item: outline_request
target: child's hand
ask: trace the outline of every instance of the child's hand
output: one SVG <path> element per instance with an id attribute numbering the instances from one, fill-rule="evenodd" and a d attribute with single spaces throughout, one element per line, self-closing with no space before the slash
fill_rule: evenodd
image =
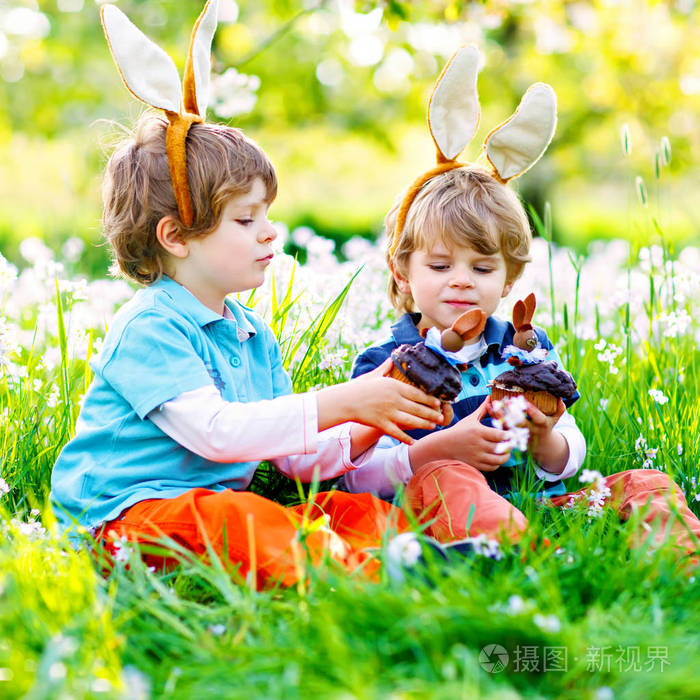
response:
<path id="1" fill-rule="evenodd" d="M 414 440 L 401 429 L 418 429 L 433 430 L 437 424 L 442 424 L 450 416 L 442 410 L 440 401 L 412 385 L 387 377 L 393 366 L 393 361 L 389 357 L 382 365 L 348 383 L 358 385 L 363 395 L 358 414 L 352 419 L 357 422 L 377 428 L 386 434 L 408 444 L 413 444 Z"/>
<path id="2" fill-rule="evenodd" d="M 555 425 L 566 410 L 564 402 L 559 397 L 556 414 L 549 416 L 545 414 L 529 401 L 527 403 L 527 411 L 529 418 L 527 426 L 530 430 L 529 451 L 536 450 L 537 446 L 547 441 Z"/>
<path id="3" fill-rule="evenodd" d="M 449 434 L 452 445 L 450 452 L 452 458 L 462 461 L 482 471 L 495 471 L 510 458 L 510 451 L 501 454 L 497 452 L 499 444 L 508 438 L 506 431 L 484 425 L 480 422 L 486 415 L 490 406 L 490 397 L 488 397 L 477 410 L 461 420 L 450 428 L 442 432 L 443 437 Z"/>
<path id="4" fill-rule="evenodd" d="M 373 428 L 377 431 L 371 438 L 365 434 L 361 441 L 355 440 L 354 453 L 359 449 L 360 444 L 368 446 L 384 433 L 410 445 L 414 443 L 413 439 L 405 433 L 404 429 L 419 429 L 432 430 L 450 416 L 442 414 L 440 401 L 415 387 L 386 376 L 391 370 L 393 363 L 389 357 L 383 364 L 374 370 L 346 383 L 324 388 L 316 392 L 318 412 L 318 429 L 322 430 L 341 423 L 351 421 Z"/>
<path id="5" fill-rule="evenodd" d="M 549 417 L 528 401 L 527 403 L 527 411 L 529 418 L 528 425 L 530 432 L 530 437 L 528 449 L 534 460 L 544 469 L 553 473 L 561 473 L 567 462 L 569 454 L 568 442 L 561 434 L 553 430 L 554 426 L 566 410 L 563 400 L 559 399 L 556 413 Z"/>

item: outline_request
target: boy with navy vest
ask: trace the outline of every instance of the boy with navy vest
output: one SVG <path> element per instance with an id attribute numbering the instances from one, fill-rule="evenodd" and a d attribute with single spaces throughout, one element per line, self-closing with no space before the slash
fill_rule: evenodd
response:
<path id="1" fill-rule="evenodd" d="M 527 219 L 516 193 L 487 171 L 470 164 L 430 176 L 416 191 L 400 227 L 396 222 L 406 196 L 402 195 L 386 218 L 386 230 L 390 244 L 387 259 L 391 274 L 388 293 L 395 308 L 404 315 L 392 326 L 389 338 L 363 351 L 354 362 L 353 378 L 381 366 L 398 345 L 421 342 L 420 330 L 435 327 L 442 332 L 469 308 L 478 307 L 488 316 L 482 335 L 457 353 L 463 388 L 453 405 L 454 417 L 451 425 L 409 432 L 417 441 L 412 445 L 400 445 L 389 437 L 382 438 L 361 469 L 345 474 L 343 487 L 355 493 L 369 491 L 389 500 L 404 488 L 404 502 L 425 525 L 427 533 L 444 542 L 482 534 L 518 540 L 528 525 L 525 517 L 509 499 L 527 465 L 526 455 L 499 447 L 508 435 L 485 420 L 491 406 L 489 382 L 509 367 L 501 352 L 513 342 L 514 326 L 493 316 L 502 297 L 507 295 L 527 262 L 531 236 Z M 653 523 L 657 542 L 669 536 L 686 553 L 697 551 L 700 523 L 688 507 L 678 486 L 664 472 L 636 469 L 604 477 L 600 490 L 625 520 L 633 509 L 646 508 L 642 526 Z M 577 474 L 587 452 L 584 438 L 568 408 L 579 398 L 578 392 L 565 404 L 560 398 L 557 412 L 550 417 L 528 402 L 527 409 L 530 434 L 529 451 L 535 463 L 535 474 L 541 481 L 540 493 L 553 505 L 564 506 L 585 496 L 584 490 L 567 495 L 562 480 Z M 534 329 L 547 359 L 562 362 L 543 330 Z M 649 536 L 646 529 L 633 534 L 633 541 L 642 542 Z"/>

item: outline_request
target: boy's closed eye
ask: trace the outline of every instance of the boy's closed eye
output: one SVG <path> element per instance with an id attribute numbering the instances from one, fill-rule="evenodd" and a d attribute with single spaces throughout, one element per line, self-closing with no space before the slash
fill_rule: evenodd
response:
<path id="1" fill-rule="evenodd" d="M 488 274 L 494 271 L 495 267 L 484 265 L 475 265 L 472 269 L 479 274 Z M 432 270 L 437 271 L 445 271 L 449 270 L 451 266 L 447 263 L 431 263 L 427 266 Z"/>

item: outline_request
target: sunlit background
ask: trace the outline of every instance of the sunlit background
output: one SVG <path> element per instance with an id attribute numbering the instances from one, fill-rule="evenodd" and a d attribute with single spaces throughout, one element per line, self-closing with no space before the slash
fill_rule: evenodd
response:
<path id="1" fill-rule="evenodd" d="M 281 189 L 271 215 L 293 231 L 302 225 L 334 240 L 341 255 L 343 243 L 354 236 L 374 238 L 381 232 L 382 219 L 398 191 L 434 162 L 433 146 L 425 125 L 425 110 L 433 82 L 454 50 L 467 42 L 480 46 L 485 60 L 478 80 L 483 112 L 479 131 L 463 158 L 478 159 L 485 134 L 511 114 L 528 85 L 539 80 L 552 84 L 559 98 L 559 122 L 555 139 L 545 158 L 516 184 L 523 197 L 541 216 L 546 200 L 552 204 L 555 240 L 583 252 L 592 239 L 627 238 L 643 246 L 661 240 L 680 246 L 698 240 L 697 186 L 700 157 L 700 71 L 699 12 L 693 0 L 654 2 L 650 0 L 435 2 L 323 0 L 220 0 L 219 28 L 214 38 L 212 97 L 209 118 L 240 126 L 266 149 L 278 169 Z M 131 126 L 142 110 L 120 82 L 103 37 L 96 0 L 0 0 L 0 251 L 12 262 L 24 264 L 17 245 L 24 237 L 38 236 L 60 257 L 75 259 L 77 270 L 94 277 L 105 275 L 108 256 L 100 241 L 99 175 L 120 126 Z M 199 0 L 127 0 L 116 3 L 183 68 L 191 25 L 204 4 Z M 303 256 L 304 229 L 287 246 Z"/>

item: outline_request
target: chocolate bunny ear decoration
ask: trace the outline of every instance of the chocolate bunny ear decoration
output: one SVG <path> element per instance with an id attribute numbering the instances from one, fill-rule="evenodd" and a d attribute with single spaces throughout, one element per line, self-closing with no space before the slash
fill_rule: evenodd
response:
<path id="1" fill-rule="evenodd" d="M 460 315 L 454 322 L 451 327 L 444 330 L 441 334 L 441 345 L 443 349 L 452 352 L 457 352 L 462 349 L 465 343 L 478 337 L 481 333 L 485 325 L 487 318 L 486 314 L 479 308 L 474 308 Z"/>
<path id="2" fill-rule="evenodd" d="M 476 46 L 467 46 L 458 50 L 446 65 L 436 83 L 428 106 L 428 126 L 437 150 L 437 166 L 416 179 L 409 188 L 399 208 L 395 230 L 389 249 L 389 256 L 393 257 L 412 202 L 425 183 L 433 177 L 449 170 L 465 166 L 457 158 L 473 138 L 479 125 L 480 109 L 477 88 L 477 80 L 480 55 Z M 551 141 L 556 125 L 556 97 L 552 87 L 543 83 L 536 83 L 528 89 L 515 113 L 507 120 L 490 132 L 483 145 L 495 179 L 504 184 L 528 170 L 542 155 Z"/>
<path id="3" fill-rule="evenodd" d="M 192 123 L 204 121 L 208 99 L 211 44 L 217 24 L 217 12 L 218 0 L 209 0 L 194 25 L 185 68 L 184 80 L 181 86 L 177 69 L 171 58 L 144 34 L 114 5 L 102 5 L 101 20 L 111 53 L 127 89 L 136 97 L 148 105 L 164 111 L 169 122 L 166 134 L 166 149 L 173 188 L 180 218 L 184 226 L 191 226 L 194 220 L 194 213 L 187 174 L 186 151 L 186 136 Z"/>
<path id="4" fill-rule="evenodd" d="M 516 330 L 513 340 L 513 345 L 523 350 L 530 351 L 537 347 L 538 339 L 536 334 L 531 324 L 536 306 L 536 298 L 533 292 L 523 300 L 518 300 L 515 304 L 513 310 L 513 325 Z"/>

